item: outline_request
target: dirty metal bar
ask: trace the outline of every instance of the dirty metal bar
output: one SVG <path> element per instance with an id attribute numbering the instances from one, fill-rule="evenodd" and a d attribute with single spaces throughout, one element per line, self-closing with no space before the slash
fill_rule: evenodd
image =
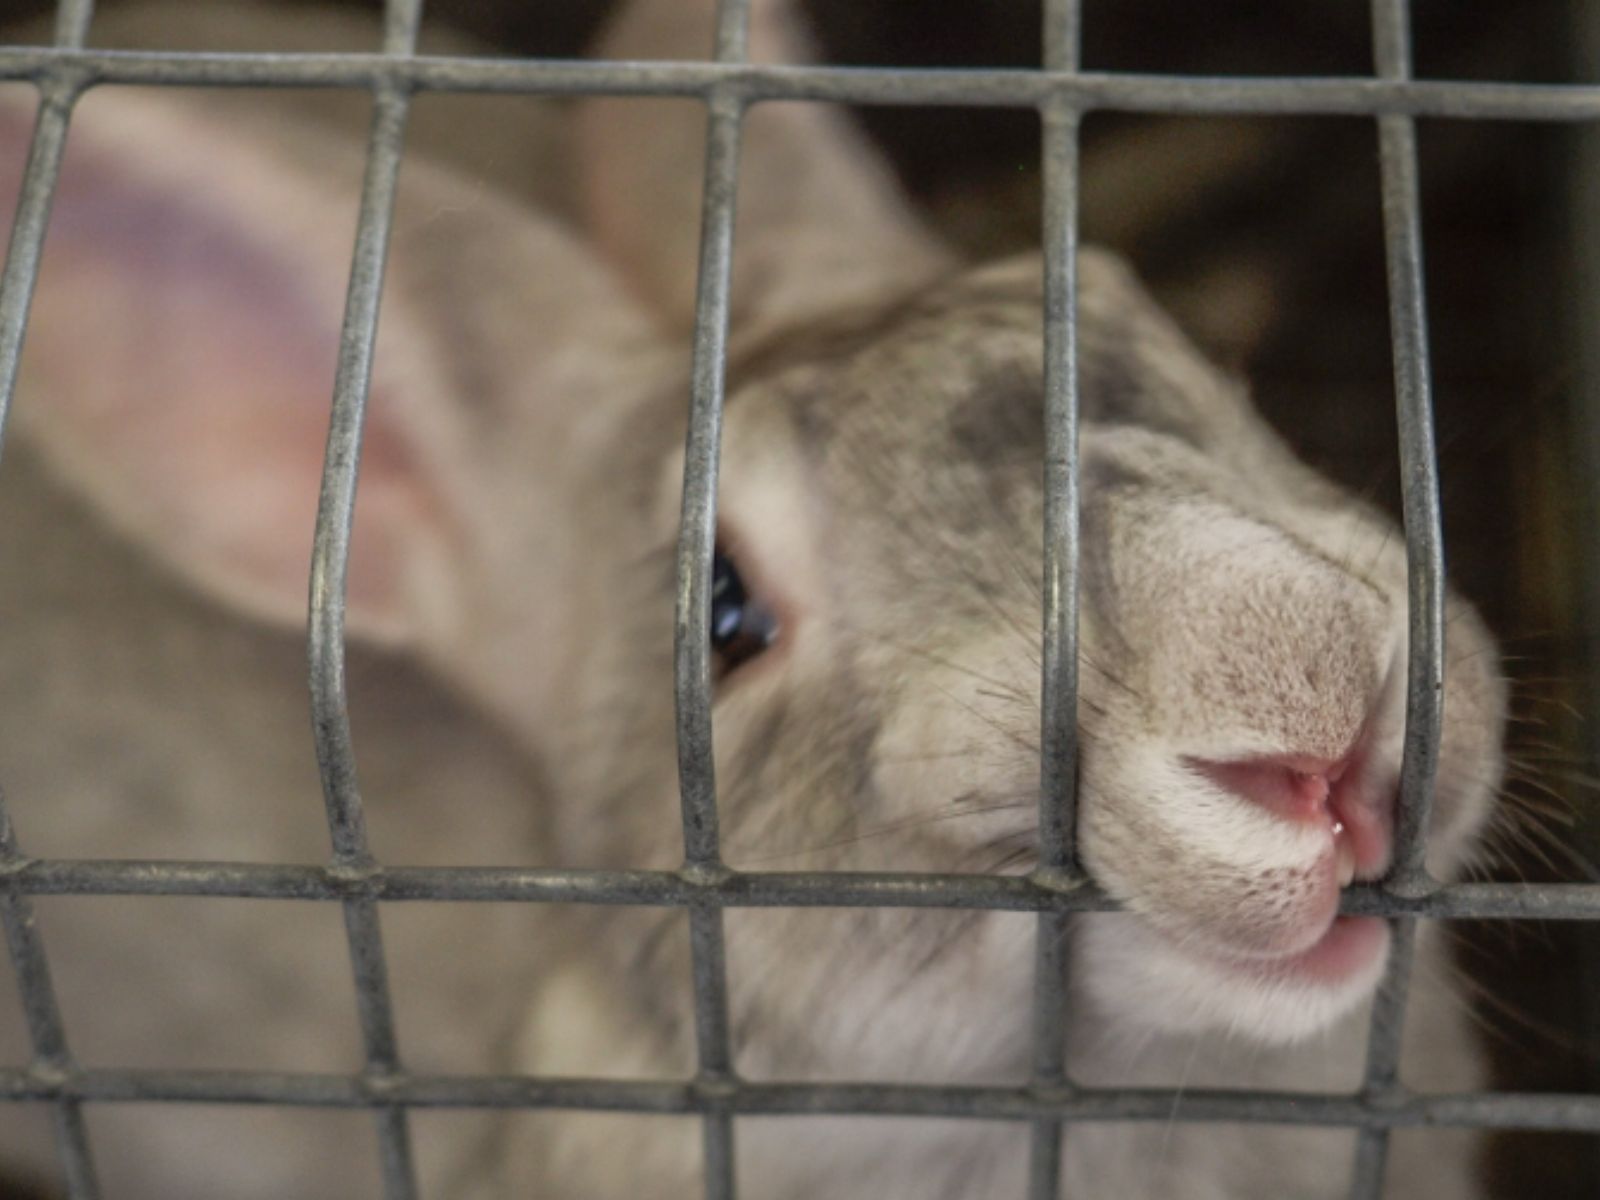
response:
<path id="1" fill-rule="evenodd" d="M 1392 865 L 1384 884 L 1399 895 L 1423 893 L 1433 888 L 1424 861 L 1441 734 L 1443 691 L 1443 549 L 1425 312 L 1415 123 L 1410 116 L 1386 115 L 1378 119 L 1383 216 L 1400 446 L 1403 519 L 1408 569 L 1408 654 L 1404 741 Z M 1380 1103 L 1395 1091 L 1415 938 L 1415 920 L 1400 918 L 1390 921 L 1391 946 L 1387 973 L 1372 1006 L 1363 1098 Z M 1372 0 L 1376 74 L 1388 81 L 1409 79 L 1412 60 L 1407 0 Z M 1353 1200 L 1379 1200 L 1388 1145 L 1388 1128 L 1369 1124 L 1359 1134 L 1350 1194 Z"/>
<path id="2" fill-rule="evenodd" d="M 382 85 L 377 89 L 337 366 L 310 571 L 308 654 L 314 741 L 337 872 L 357 876 L 372 867 L 350 730 L 345 681 L 345 602 L 352 522 L 383 280 L 410 97 L 403 85 Z M 374 899 L 358 896 L 344 900 L 343 909 L 368 1076 L 380 1083 L 401 1069 L 378 910 Z M 374 1111 L 385 1200 L 413 1200 L 418 1194 L 404 1107 L 380 1104 Z M 383 54 L 403 61 L 414 50 L 421 0 L 390 0 L 385 11 Z"/>
<path id="3" fill-rule="evenodd" d="M 698 902 L 721 907 L 870 907 L 976 909 L 1029 912 L 1102 912 L 1119 906 L 1090 882 L 1065 891 L 1042 886 L 1029 877 L 890 872 L 782 872 L 752 873 L 545 868 L 379 866 L 354 874 L 325 866 L 188 861 L 20 860 L 8 868 L 8 887 L 29 895 L 96 895 L 209 896 L 297 901 L 346 899 L 357 896 L 386 901 L 512 902 L 684 907 Z M 1600 884 L 1448 884 L 1422 897 L 1396 897 L 1373 885 L 1358 885 L 1342 893 L 1340 912 L 1350 915 L 1502 920 L 1600 920 Z"/>
<path id="4" fill-rule="evenodd" d="M 709 97 L 716 93 L 754 100 L 810 100 L 864 105 L 1038 108 L 1055 96 L 1081 111 L 1299 116 L 1376 116 L 1388 114 L 1472 120 L 1585 122 L 1600 119 L 1600 86 L 1326 77 L 1251 78 L 1002 69 L 894 69 L 686 62 L 626 63 L 418 56 L 404 61 L 364 53 L 287 55 L 205 52 L 62 51 L 38 47 L 0 47 L 0 80 L 36 80 L 64 71 L 82 74 L 86 82 L 157 86 L 339 88 L 398 87 L 421 91 L 572 95 Z"/>
<path id="5" fill-rule="evenodd" d="M 40 97 L 27 161 L 24 167 L 4 270 L 0 277 L 0 447 L 18 376 L 28 314 L 38 275 L 51 204 L 59 175 L 72 109 L 81 91 L 76 71 L 40 82 Z M 8 884 L 7 876 L 22 862 L 4 797 L 0 790 L 0 886 L 0 916 L 19 989 L 36 1071 L 57 1080 L 69 1077 L 74 1069 L 43 942 L 38 930 L 30 896 Z M 80 1100 L 59 1095 L 54 1102 L 55 1137 L 70 1200 L 97 1200 L 100 1190 Z M 74 50 L 83 46 L 93 14 L 93 0 L 61 0 L 57 7 L 54 34 L 57 49 Z"/>
<path id="6" fill-rule="evenodd" d="M 63 1081 L 29 1069 L 0 1068 L 0 1104 L 66 1097 L 82 1102 L 275 1105 L 353 1110 L 394 1103 L 415 1108 L 509 1109 L 624 1112 L 676 1115 L 721 1111 L 750 1115 L 916 1116 L 997 1121 L 1179 1121 L 1339 1127 L 1520 1129 L 1600 1134 L 1600 1095 L 1496 1092 L 1397 1094 L 1383 1106 L 1371 1106 L 1360 1095 L 1194 1089 L 1081 1089 L 1051 1094 L 1032 1087 L 740 1081 L 715 1094 L 691 1081 L 399 1074 L 386 1082 L 378 1096 L 368 1076 L 301 1073 L 129 1069 L 79 1070 Z"/>
<path id="7" fill-rule="evenodd" d="M 717 92 L 709 96 L 699 271 L 694 323 L 690 405 L 677 562 L 675 645 L 675 690 L 678 756 L 686 874 L 712 880 L 725 870 L 720 857 L 711 715 L 710 607 L 716 530 L 716 496 L 724 394 L 734 225 L 744 100 Z M 696 901 L 688 907 L 699 1078 L 702 1086 L 721 1089 L 734 1081 L 728 1006 L 724 922 L 721 907 Z M 736 1193 L 732 1113 L 707 1109 L 703 1125 L 705 1200 L 733 1200 Z M 740 63 L 748 53 L 748 0 L 718 0 L 713 53 L 720 63 Z"/>
<path id="8" fill-rule="evenodd" d="M 1078 468 L 1078 384 L 1076 372 L 1079 112 L 1063 99 L 1054 98 L 1041 109 L 1044 260 L 1044 403 L 1045 423 L 1041 733 L 1040 851 L 1036 880 L 1043 886 L 1070 887 L 1075 881 L 1077 752 L 1079 495 Z M 1041 1088 L 1066 1088 L 1066 984 L 1069 954 L 1067 913 L 1049 911 L 1038 918 L 1033 1004 L 1034 1084 Z M 1035 1121 L 1031 1130 L 1028 1194 L 1031 1200 L 1055 1200 L 1060 1190 L 1062 1127 L 1054 1118 Z M 1079 68 L 1079 0 L 1049 0 L 1044 9 L 1044 67 L 1071 73 Z"/>

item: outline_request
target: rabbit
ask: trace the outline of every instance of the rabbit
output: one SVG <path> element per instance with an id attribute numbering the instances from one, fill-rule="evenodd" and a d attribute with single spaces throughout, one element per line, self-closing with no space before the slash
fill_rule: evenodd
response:
<path id="1" fill-rule="evenodd" d="M 137 512 L 117 490 L 141 482 L 105 469 L 138 442 L 128 428 L 99 427 L 107 442 L 59 437 L 34 425 L 56 397 L 95 395 L 58 382 L 57 332 L 121 345 L 90 354 L 95 370 L 132 371 L 156 398 L 188 377 L 195 406 L 168 414 L 176 443 L 143 442 L 147 468 L 159 474 L 180 458 L 208 472 L 242 465 L 206 458 L 222 429 L 191 421 L 252 376 L 280 397 L 302 393 L 324 423 L 349 245 L 367 104 L 359 95 L 167 95 L 110 88 L 81 101 L 0 473 L 0 784 L 23 854 L 44 858 L 176 858 L 318 864 L 330 853 L 307 717 L 303 625 L 286 590 L 263 621 L 252 610 L 266 592 L 234 562 L 197 582 L 162 566 Z M 34 903 L 75 1058 L 86 1066 L 351 1071 L 362 1061 L 348 958 L 337 905 L 209 899 L 36 897 Z M 380 860 L 424 864 L 538 862 L 548 857 L 542 770 L 528 750 L 410 655 L 376 635 L 352 640 L 348 683 L 372 845 Z M 366 1114 L 304 1110 L 92 1105 L 87 1122 L 106 1196 L 355 1198 L 374 1188 L 379 1165 Z M 411 1069 L 493 1071 L 504 1061 L 491 1031 L 510 1027 L 523 999 L 513 979 L 560 913 L 427 903 L 383 913 L 398 1025 Z M 95 19 L 94 40 L 108 44 L 366 49 L 377 44 L 374 24 L 318 9 L 288 22 L 270 7 L 221 4 L 112 10 Z M 219 206 L 166 174 L 177 163 L 249 196 L 252 168 L 270 174 L 298 160 L 300 212 L 331 286 L 306 283 L 319 308 L 273 307 L 251 270 L 269 262 L 237 219 L 271 225 L 268 208 Z M 491 127 L 469 143 L 449 137 L 463 101 L 419 109 L 413 131 L 446 146 L 463 172 L 504 171 L 503 188 L 520 189 L 525 150 L 559 161 L 564 124 L 537 110 L 505 147 Z M 0 1196 L 60 1194 L 50 1114 L 42 1105 L 0 1105 Z M 175 310 L 145 328 L 122 288 L 174 285 L 187 274 L 201 312 L 214 300 L 229 376 L 187 377 L 174 364 L 197 363 Z M 32 89 L 0 84 L 0 216 L 9 220 L 33 114 Z M 307 423 L 306 460 L 261 461 L 262 468 L 311 471 L 280 517 L 288 571 L 304 574 L 320 435 Z M 30 1053 L 9 963 L 0 969 L 0 1066 L 25 1066 Z M 97 297 L 83 322 L 48 311 L 86 284 Z M 251 343 L 252 321 L 275 310 L 287 342 Z M 459 183 L 420 202 L 474 205 L 474 190 Z M 170 547 L 191 546 L 200 528 L 186 517 L 163 536 Z M 235 160 L 205 158 L 244 129 L 249 151 Z M 275 349 L 288 351 L 289 375 L 255 374 Z M 236 522 L 257 511 L 258 492 L 221 519 Z M 131 116 L 132 143 L 100 117 Z M 141 155 L 167 144 L 174 159 L 139 165 Z M 471 804 L 471 820 L 444 819 L 444 808 Z M 257 433 L 294 449 L 293 429 Z M 203 139 L 184 149 L 188 121 Z"/>
<path id="2" fill-rule="evenodd" d="M 322 856 L 309 747 L 282 679 L 292 677 L 353 206 L 360 142 L 309 112 L 276 121 L 255 102 L 106 88 L 75 117 L 0 485 L 6 495 L 1 770 L 24 851 L 42 856 L 186 855 L 297 862 Z M 382 318 L 353 538 L 348 621 L 372 671 L 356 705 L 356 744 L 381 862 L 492 860 L 671 869 L 682 862 L 672 711 L 673 552 L 682 470 L 702 113 L 686 104 L 597 100 L 562 107 L 568 197 L 530 197 L 493 154 L 416 140 L 408 152 Z M 1035 843 L 1043 438 L 1040 257 L 967 265 L 925 226 L 861 136 L 832 110 L 777 103 L 754 109 L 745 135 L 719 500 L 715 750 L 724 858 L 737 869 L 1025 870 Z M 1082 1084 L 1347 1090 L 1359 1085 L 1370 1003 L 1388 955 L 1383 922 L 1335 917 L 1341 887 L 1388 868 L 1403 719 L 1407 598 L 1403 540 L 1387 518 L 1304 467 L 1254 412 L 1244 388 L 1209 365 L 1114 256 L 1091 248 L 1079 257 L 1082 530 L 1079 850 L 1089 873 L 1123 908 L 1071 922 L 1068 1070 Z M 1024 913 L 734 908 L 725 914 L 735 1064 L 745 1078 L 1021 1083 L 1029 1078 L 1034 919 Z M 507 913 L 472 947 L 423 928 L 414 972 L 395 984 L 406 1064 L 558 1075 L 683 1078 L 692 1063 L 686 920 L 680 911 Z M 64 962 L 114 954 L 115 995 L 62 973 L 68 1031 L 85 1065 L 225 1065 L 241 1019 L 297 1070 L 353 1068 L 347 968 L 336 945 L 311 968 L 281 912 L 179 947 L 135 914 L 151 901 L 39 901 L 46 946 Z M 691 1198 L 702 1189 L 700 1131 L 689 1118 L 546 1112 L 481 1115 L 467 1127 L 414 1115 L 424 1195 Z M 1028 1128 L 990 1122 L 790 1117 L 737 1122 L 742 1196 L 986 1197 L 1023 1194 Z M 1064 1132 L 1063 1197 L 1332 1197 L 1347 1192 L 1354 1133 L 1295 1127 L 1092 1122 Z M 91 1109 L 91 1129 L 125 1196 L 351 1196 L 375 1187 L 373 1159 L 348 1152 L 351 1123 L 242 1121 L 207 1139 L 190 1111 Z M 1505 698 L 1492 637 L 1465 600 L 1449 595 L 1441 765 L 1426 861 L 1444 879 L 1469 863 L 1499 783 Z M 1418 1089 L 1472 1090 L 1484 1075 L 1434 930 L 1421 930 L 1403 1074 Z M 607 58 L 704 57 L 710 0 L 635 0 L 613 16 L 596 52 Z M 1470 1133 L 1396 1134 L 1388 1195 L 1480 1197 Z M 804 29 L 784 4 L 755 3 L 751 53 L 783 62 L 805 57 Z M 31 112 L 25 94 L 0 97 L 0 186 L 12 194 Z M 6 1122 L 0 1163 L 42 1171 L 42 1135 Z M 217 6 L 237 31 L 266 27 L 270 10 Z"/>

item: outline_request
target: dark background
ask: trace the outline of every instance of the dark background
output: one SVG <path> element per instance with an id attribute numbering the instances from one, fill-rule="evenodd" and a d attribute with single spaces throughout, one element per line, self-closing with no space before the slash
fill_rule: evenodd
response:
<path id="1" fill-rule="evenodd" d="M 1429 317 L 1449 564 L 1454 581 L 1484 612 L 1512 659 L 1519 766 L 1507 802 L 1523 814 L 1493 878 L 1592 878 L 1597 838 L 1592 785 L 1595 689 L 1582 664 L 1595 661 L 1582 601 L 1593 540 L 1585 515 L 1595 464 L 1580 462 L 1581 334 L 1595 322 L 1579 308 L 1578 130 L 1555 126 L 1429 121 L 1419 125 Z M 1261 409 L 1311 462 L 1397 513 L 1398 488 L 1375 130 L 1371 121 L 1340 118 L 1165 118 L 1094 114 L 1084 124 L 1083 233 L 1124 251 L 1210 353 L 1251 380 Z M 1147 0 L 1085 0 L 1083 61 L 1086 69 L 1275 75 L 1370 73 L 1372 48 L 1366 6 L 1352 0 L 1212 0 L 1204 6 Z M 1600 1088 L 1600 936 L 1574 924 L 1519 922 L 1454 927 L 1501 1088 L 1542 1092 Z M 859 114 L 939 225 L 978 258 L 1038 241 L 1038 123 L 1032 112 L 878 109 Z M 1037 2 L 807 0 L 827 60 L 876 65 L 1036 65 L 1039 59 Z M 1577 31 L 1600 20 L 1600 6 L 1573 0 L 1421 0 L 1413 5 L 1416 75 L 1532 83 L 1596 78 Z M 431 0 L 427 22 L 477 35 L 501 54 L 581 55 L 610 0 Z M 1497 1196 L 1593 1196 L 1600 1179 L 1598 1139 L 1530 1134 L 1496 1139 L 1492 1168 Z M 11 0 L 19 17 L 49 11 L 44 0 Z"/>

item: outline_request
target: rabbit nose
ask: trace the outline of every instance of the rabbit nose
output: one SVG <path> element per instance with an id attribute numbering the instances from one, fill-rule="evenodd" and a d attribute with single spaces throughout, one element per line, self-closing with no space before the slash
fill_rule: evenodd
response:
<path id="1" fill-rule="evenodd" d="M 1298 824 L 1320 826 L 1329 831 L 1338 860 L 1340 883 L 1347 884 L 1354 877 L 1375 878 L 1387 867 L 1392 847 L 1395 789 L 1380 780 L 1363 747 L 1358 746 L 1337 759 L 1288 754 L 1237 761 L 1190 760 L 1190 765 L 1217 786 L 1278 816 Z"/>
<path id="2" fill-rule="evenodd" d="M 1251 801 L 1282 817 L 1300 821 L 1315 819 L 1328 805 L 1336 785 L 1345 777 L 1350 764 L 1350 754 L 1336 761 L 1298 755 L 1285 755 L 1233 762 L 1194 762 L 1201 773 L 1226 790 Z"/>

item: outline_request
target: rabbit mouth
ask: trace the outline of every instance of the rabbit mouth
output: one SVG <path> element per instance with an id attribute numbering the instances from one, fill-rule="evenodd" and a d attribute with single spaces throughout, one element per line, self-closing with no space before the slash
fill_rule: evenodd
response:
<path id="1" fill-rule="evenodd" d="M 1379 878 L 1388 865 L 1392 852 L 1392 823 L 1382 809 L 1330 800 L 1320 818 L 1329 840 L 1328 847 L 1307 875 L 1317 881 L 1298 916 L 1275 929 L 1256 931 L 1261 939 L 1241 954 L 1233 937 L 1224 937 L 1222 946 L 1210 948 L 1220 961 L 1247 974 L 1271 981 L 1340 984 L 1367 970 L 1387 947 L 1387 924 L 1379 918 L 1338 916 L 1339 899 L 1354 882 Z"/>
<path id="2" fill-rule="evenodd" d="M 1219 959 L 1224 965 L 1248 977 L 1267 983 L 1298 983 L 1336 986 L 1347 984 L 1355 977 L 1369 971 L 1387 952 L 1389 935 L 1387 923 L 1380 918 L 1340 916 L 1334 919 L 1323 934 L 1308 948 L 1289 955 L 1273 958 Z"/>
<path id="3" fill-rule="evenodd" d="M 1341 986 L 1369 972 L 1388 950 L 1388 924 L 1379 918 L 1338 915 L 1340 896 L 1354 881 L 1378 878 L 1387 867 L 1392 853 L 1392 822 L 1385 807 L 1334 798 L 1327 799 L 1319 818 L 1329 840 L 1327 848 L 1307 873 L 1292 873 L 1313 882 L 1297 915 L 1282 925 L 1272 921 L 1261 929 L 1228 929 L 1219 940 L 1197 946 L 1200 954 L 1237 973 L 1262 982 Z M 1252 924 L 1248 915 L 1242 914 L 1246 928 Z"/>
<path id="4" fill-rule="evenodd" d="M 1372 917 L 1333 917 L 1309 945 L 1275 956 L 1258 955 L 1191 936 L 1181 936 L 1133 912 L 1085 923 L 1083 946 L 1100 970 L 1086 984 L 1102 1009 L 1166 1032 L 1219 1030 L 1268 1044 L 1287 1045 L 1315 1036 L 1354 1011 L 1371 996 L 1382 980 L 1392 937 L 1386 921 Z M 1129 996 L 1140 997 L 1138 1010 L 1129 1012 Z"/>
<path id="5" fill-rule="evenodd" d="M 1232 762 L 1218 762 L 1189 758 L 1185 764 L 1230 794 L 1246 800 L 1288 822 L 1327 830 L 1339 888 L 1349 886 L 1355 879 L 1372 880 L 1382 876 L 1392 856 L 1395 788 L 1380 779 L 1365 738 L 1337 761 L 1312 760 L 1303 756 L 1275 756 Z"/>
<path id="6" fill-rule="evenodd" d="M 1227 938 L 1216 940 L 1174 936 L 1157 926 L 1153 930 L 1178 956 L 1202 968 L 1205 974 L 1233 988 L 1267 989 L 1275 995 L 1287 987 L 1304 996 L 1306 989 L 1343 993 L 1365 991 L 1367 983 L 1375 986 L 1388 950 L 1390 936 L 1387 922 L 1379 917 L 1329 915 L 1317 934 L 1292 950 L 1271 952 L 1245 950 Z"/>
<path id="7" fill-rule="evenodd" d="M 1387 925 L 1381 919 L 1339 916 L 1340 897 L 1354 882 L 1380 878 L 1393 857 L 1393 791 L 1354 755 L 1314 771 L 1256 762 L 1244 767 L 1190 762 L 1190 766 L 1227 785 L 1229 791 L 1272 809 L 1284 790 L 1280 782 L 1261 786 L 1256 774 L 1289 775 L 1296 811 L 1276 811 L 1274 816 L 1297 828 L 1318 848 L 1298 865 L 1246 871 L 1237 877 L 1232 903 L 1211 908 L 1209 916 L 1151 912 L 1157 924 L 1169 926 L 1179 949 L 1224 969 L 1231 975 L 1265 983 L 1346 986 L 1371 972 L 1387 951 Z"/>
<path id="8" fill-rule="evenodd" d="M 1287 926 L 1275 929 L 1265 945 L 1250 929 L 1213 929 L 1208 935 L 1192 929 L 1179 932 L 1164 928 L 1161 921 L 1151 923 L 1173 950 L 1192 960 L 1198 960 L 1239 980 L 1275 985 L 1294 984 L 1343 987 L 1371 971 L 1388 949 L 1388 925 L 1382 918 L 1337 915 L 1337 896 L 1342 889 L 1329 889 L 1332 902 L 1324 909 L 1320 903 Z M 1240 914 L 1246 927 L 1250 917 Z M 1326 860 L 1320 873 L 1326 878 Z"/>

